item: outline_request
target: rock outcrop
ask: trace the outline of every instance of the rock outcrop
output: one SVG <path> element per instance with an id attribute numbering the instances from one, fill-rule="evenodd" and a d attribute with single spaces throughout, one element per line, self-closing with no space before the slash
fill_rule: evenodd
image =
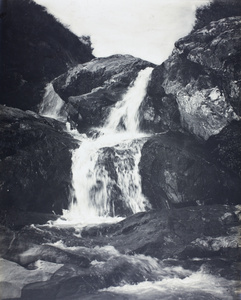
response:
<path id="1" fill-rule="evenodd" d="M 62 208 L 68 208 L 68 202 L 71 186 L 71 154 L 70 150 L 75 148 L 79 144 L 69 134 L 65 133 L 65 128 L 64 124 L 52 119 L 41 117 L 30 111 L 24 112 L 18 109 L 0 106 L 0 189 L 0 201 L 1 209 L 12 209 L 26 211 L 31 211 L 49 213 L 61 213 Z"/>
<path id="2" fill-rule="evenodd" d="M 41 102 L 45 85 L 56 77 L 65 72 L 71 67 L 79 63 L 83 63 L 93 58 L 91 46 L 87 43 L 76 36 L 60 23 L 41 6 L 32 1 L 26 0 L 4 0 L 0 2 L 2 7 L 1 20 L 1 88 L 1 103 L 6 105 L 23 109 L 29 109 L 37 111 L 37 105 Z"/>
<path id="3" fill-rule="evenodd" d="M 167 61 L 154 69 L 148 91 L 147 103 L 152 109 L 153 121 L 148 123 L 152 128 L 170 132 L 151 138 L 143 147 L 140 166 L 144 193 L 155 207 L 166 207 L 179 205 L 223 203 L 231 204 L 239 203 L 241 167 L 240 163 L 241 129 L 240 116 L 241 112 L 240 107 L 241 92 L 240 88 L 241 62 L 240 58 L 241 40 L 240 32 L 241 28 L 241 17 L 231 17 L 213 22 L 201 29 L 195 31 L 176 42 L 174 51 Z"/>
<path id="4" fill-rule="evenodd" d="M 217 156 L 219 150 L 223 154 L 222 148 L 217 145 L 214 140 L 212 144 L 213 151 L 207 150 L 207 147 L 198 143 L 194 138 L 180 133 L 169 133 L 157 135 L 149 139 L 143 146 L 141 159 L 139 167 L 142 178 L 142 188 L 143 192 L 147 197 L 155 209 L 164 207 L 168 208 L 172 206 L 176 206 L 205 205 L 218 203 L 227 204 L 236 204 L 240 202 L 241 186 L 241 178 L 232 172 L 232 167 L 238 153 L 230 153 L 230 156 L 234 156 L 233 162 L 228 162 L 229 159 L 223 160 L 223 166 L 217 161 L 218 157 L 222 162 L 222 156 Z M 236 169 L 239 165 L 235 165 Z M 240 143 L 237 139 L 237 144 Z"/>
<path id="5" fill-rule="evenodd" d="M 241 17 L 231 17 L 212 22 L 204 28 L 195 31 L 176 42 L 174 50 L 169 59 L 159 66 L 153 71 L 152 82 L 150 83 L 149 94 L 151 102 L 155 110 L 155 114 L 160 117 L 160 123 L 162 123 L 161 117 L 165 112 L 165 103 L 170 103 L 171 115 L 175 116 L 174 121 L 178 124 L 178 118 L 177 105 L 180 116 L 182 127 L 201 139 L 207 140 L 211 136 L 218 133 L 231 121 L 239 118 L 241 113 L 240 106 L 240 101 L 241 93 L 240 89 L 241 51 L 241 38 L 240 34 L 241 26 Z M 177 104 L 173 103 L 173 97 Z M 163 123 L 168 123 L 165 119 Z"/>
<path id="6" fill-rule="evenodd" d="M 73 123 L 78 126 L 80 131 L 87 127 L 94 126 L 99 126 L 103 123 L 110 108 L 115 102 L 119 101 L 130 85 L 134 81 L 137 76 L 139 71 L 148 67 L 154 67 L 154 65 L 146 61 L 127 55 L 114 55 L 106 58 L 97 58 L 87 63 L 78 65 L 62 75 L 55 79 L 52 83 L 55 92 L 64 102 L 60 113 Z M 49 109 L 45 109 L 45 105 L 44 102 L 41 106 L 42 113 L 44 113 Z M 47 103 L 50 99 L 46 99 Z"/>

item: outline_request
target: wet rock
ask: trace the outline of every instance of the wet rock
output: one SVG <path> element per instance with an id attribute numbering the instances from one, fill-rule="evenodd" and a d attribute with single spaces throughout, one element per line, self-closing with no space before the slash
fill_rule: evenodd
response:
<path id="1" fill-rule="evenodd" d="M 146 61 L 127 55 L 115 55 L 105 58 L 98 58 L 84 64 L 80 64 L 57 78 L 52 82 L 55 92 L 66 102 L 65 111 L 68 115 L 68 119 L 81 126 L 83 131 L 83 126 L 98 126 L 102 124 L 105 119 L 110 108 L 114 103 L 120 100 L 130 85 L 136 78 L 139 71 L 148 67 L 154 67 L 154 65 Z"/>
<path id="2" fill-rule="evenodd" d="M 71 188 L 71 155 L 70 150 L 77 147 L 77 142 L 65 132 L 65 125 L 52 119 L 40 117 L 32 112 L 24 112 L 20 110 L 1 106 L 0 109 L 0 122 L 1 126 L 0 133 L 0 155 L 1 159 L 0 164 L 1 171 L 0 180 L 0 198 L 1 208 L 7 210 L 14 208 L 15 210 L 30 211 L 46 213 L 61 213 L 62 208 L 67 208 L 68 204 L 69 189 Z"/>
<path id="3" fill-rule="evenodd" d="M 180 133 L 170 133 L 172 132 L 151 137 L 143 146 L 141 160 L 139 166 L 142 179 L 142 186 L 143 192 L 149 200 L 154 208 L 188 205 L 223 203 L 224 204 L 230 204 L 239 203 L 240 187 L 240 180 L 236 175 L 217 165 L 213 159 L 212 155 L 206 151 L 205 146 L 200 144 L 191 137 Z"/>
<path id="4" fill-rule="evenodd" d="M 21 299 L 73 299 L 94 293 L 103 288 L 118 286 L 123 282 L 130 284 L 149 281 L 161 280 L 174 277 L 182 279 L 195 273 L 192 272 L 200 272 L 200 268 L 205 269 L 207 274 L 221 274 L 225 278 L 233 280 L 237 278 L 237 268 L 236 264 L 240 253 L 238 241 L 239 223 L 238 215 L 241 209 L 237 207 L 218 205 L 207 206 L 209 205 L 166 210 L 145 212 L 131 216 L 116 224 L 105 224 L 83 229 L 77 234 L 76 228 L 67 228 L 55 226 L 29 226 L 15 232 L 16 238 L 10 245 L 8 253 L 4 257 L 15 261 L 26 266 L 25 273 L 30 275 L 32 271 L 39 271 L 40 265 L 48 261 L 49 266 L 58 269 L 44 282 L 40 279 L 20 287 Z M 17 280 L 13 272 L 4 282 L 13 284 Z M 88 262 L 86 266 L 79 262 Z M 16 265 L 17 271 L 20 266 Z"/>
<path id="5" fill-rule="evenodd" d="M 174 51 L 167 61 L 155 68 L 148 92 L 154 108 L 157 115 L 161 116 L 164 112 L 163 99 L 167 97 L 174 120 L 175 125 L 179 124 L 176 104 L 171 102 L 172 96 L 175 99 L 179 109 L 182 127 L 186 129 L 193 134 L 206 140 L 212 135 L 218 133 L 231 121 L 238 118 L 241 114 L 239 105 L 240 93 L 240 49 L 241 45 L 240 32 L 240 28 L 241 24 L 240 17 L 232 17 L 212 22 L 207 26 L 192 33 L 176 42 Z M 162 121 L 160 117 L 160 126 L 163 127 Z M 168 123 L 166 117 L 163 122 Z"/>
<path id="6" fill-rule="evenodd" d="M 32 212 L 24 211 L 19 211 L 15 209 L 3 210 L 2 208 L 0 211 L 0 224 L 6 226 L 6 227 L 11 229 L 16 230 L 20 229 L 27 225 L 36 224 L 40 225 L 45 224 L 49 221 L 53 221 L 57 220 L 60 216 L 52 213 L 38 213 L 31 211 Z"/>
<path id="7" fill-rule="evenodd" d="M 4 270 L 4 272 L 1 271 L 1 280 L 0 284 L 1 288 L 1 298 L 4 299 L 20 298 L 22 287 L 32 282 L 45 281 L 49 279 L 54 272 L 62 266 L 57 264 L 47 263 L 39 260 L 36 264 L 36 269 L 32 270 L 28 270 L 17 264 L 1 258 L 0 261 L 2 270 Z"/>
<path id="8" fill-rule="evenodd" d="M 167 258 L 174 258 L 178 259 L 187 258 L 220 256 L 228 258 L 231 260 L 237 261 L 239 253 L 238 238 L 238 232 L 239 220 L 234 207 L 218 205 L 208 206 L 190 207 L 152 212 L 140 213 L 126 219 L 118 224 L 111 226 L 105 234 L 106 227 L 102 233 L 102 240 L 104 235 L 109 237 L 108 243 L 120 251 L 127 253 L 139 253 L 162 259 Z M 193 248 L 188 252 L 193 245 L 200 246 Z"/>
<path id="9" fill-rule="evenodd" d="M 41 245 L 39 246 L 35 246 L 22 253 L 19 254 L 16 258 L 16 262 L 23 266 L 27 266 L 39 260 L 47 261 L 52 263 L 61 264 L 72 264 L 79 267 L 84 267 L 84 268 L 88 267 L 90 263 L 88 259 L 82 256 L 76 255 L 55 247 L 51 245 Z M 11 259 L 11 255 L 7 254 L 6 253 L 5 258 Z"/>

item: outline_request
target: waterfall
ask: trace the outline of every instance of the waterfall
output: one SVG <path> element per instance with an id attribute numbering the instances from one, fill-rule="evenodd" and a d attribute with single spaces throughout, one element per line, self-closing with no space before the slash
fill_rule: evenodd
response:
<path id="1" fill-rule="evenodd" d="M 62 122 L 66 122 L 66 117 L 62 111 L 61 111 L 65 103 L 59 96 L 55 91 L 53 86 L 50 82 L 45 88 L 45 92 L 42 103 L 40 105 L 39 109 L 39 113 L 44 116 L 53 118 Z"/>
<path id="2" fill-rule="evenodd" d="M 139 131 L 139 108 L 146 94 L 146 88 L 153 68 L 149 68 L 140 71 L 138 76 L 134 83 L 128 90 L 121 101 L 117 102 L 115 106 L 112 108 L 106 121 L 102 128 L 97 129 L 97 137 L 91 138 L 82 135 L 80 147 L 72 153 L 72 168 L 74 193 L 72 197 L 72 202 L 68 210 L 64 211 L 64 217 L 69 221 L 85 223 L 94 223 L 106 221 L 113 221 L 118 214 L 118 207 L 122 205 L 122 209 L 134 213 L 145 211 L 149 204 L 147 200 L 141 192 L 141 180 L 138 168 L 141 155 L 141 148 L 144 142 L 143 137 L 147 136 Z"/>
<path id="3" fill-rule="evenodd" d="M 66 220 L 70 224 L 85 224 L 105 222 L 114 222 L 124 216 L 146 210 L 150 206 L 147 200 L 142 193 L 141 186 L 141 179 L 138 168 L 141 155 L 141 149 L 145 141 L 146 134 L 140 132 L 139 127 L 139 108 L 146 94 L 146 90 L 151 73 L 153 68 L 147 68 L 144 70 L 140 71 L 136 79 L 126 92 L 121 101 L 118 101 L 110 111 L 109 115 L 102 128 L 95 128 L 95 133 L 92 137 L 88 137 L 84 134 L 78 134 L 78 138 L 80 142 L 80 147 L 72 152 L 72 183 L 73 187 L 72 200 L 68 210 L 64 210 L 62 220 Z M 50 107 L 54 113 L 59 118 L 61 109 L 59 100 L 50 85 L 47 90 L 51 96 L 49 99 L 57 104 L 56 109 Z M 69 132 L 76 138 L 76 131 L 73 133 L 69 128 Z"/>

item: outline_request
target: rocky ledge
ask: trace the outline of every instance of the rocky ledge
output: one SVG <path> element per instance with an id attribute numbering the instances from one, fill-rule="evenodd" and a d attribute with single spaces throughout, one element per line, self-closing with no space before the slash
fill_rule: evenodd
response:
<path id="1" fill-rule="evenodd" d="M 24 112 L 18 109 L 0 106 L 0 170 L 0 201 L 1 209 L 10 209 L 50 213 L 61 213 L 63 207 L 68 208 L 68 200 L 70 195 L 71 183 L 71 154 L 70 150 L 75 148 L 79 144 L 69 134 L 65 132 L 65 124 L 49 118 L 42 117 L 30 111 Z"/>
<path id="2" fill-rule="evenodd" d="M 225 145 L 229 145 L 228 139 L 224 137 L 224 133 L 221 133 L 210 141 L 208 145 L 202 144 L 189 135 L 181 133 L 168 132 L 163 134 L 158 134 L 150 138 L 143 146 L 141 159 L 139 167 L 142 180 L 142 190 L 152 204 L 154 208 L 177 206 L 199 205 L 220 203 L 227 204 L 236 204 L 240 203 L 241 186 L 241 179 L 238 173 L 240 172 L 240 164 L 238 165 L 240 154 L 240 139 L 235 139 L 232 141 L 233 145 L 238 144 L 231 150 Z M 240 125 L 236 124 L 236 134 L 240 132 Z M 232 125 L 232 133 L 235 134 L 235 125 Z M 222 144 L 217 141 L 225 141 Z M 222 158 L 227 155 L 226 160 Z"/>

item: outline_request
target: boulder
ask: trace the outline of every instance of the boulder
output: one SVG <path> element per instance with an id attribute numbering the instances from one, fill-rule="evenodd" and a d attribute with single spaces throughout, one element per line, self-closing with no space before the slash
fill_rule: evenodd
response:
<path id="1" fill-rule="evenodd" d="M 143 146 L 141 160 L 139 166 L 142 179 L 142 189 L 145 196 L 147 197 L 154 208 L 168 207 L 173 206 L 209 204 L 221 203 L 226 204 L 236 204 L 240 201 L 239 196 L 241 192 L 241 183 L 240 178 L 215 162 L 211 154 L 207 151 L 206 147 L 198 142 L 193 138 L 185 134 L 168 132 L 168 133 L 157 135 L 149 139 Z"/>
<path id="2" fill-rule="evenodd" d="M 205 27 L 192 32 L 192 33 L 176 42 L 172 55 L 160 66 L 156 67 L 153 72 L 152 79 L 149 86 L 148 93 L 156 113 L 160 118 L 160 127 L 164 127 L 168 123 L 167 119 L 172 114 L 174 125 L 179 124 L 179 116 L 177 110 L 177 106 L 179 111 L 182 127 L 201 139 L 207 140 L 212 135 L 217 134 L 231 121 L 235 119 L 238 120 L 241 113 L 239 104 L 240 100 L 240 62 L 241 37 L 240 37 L 241 17 L 231 17 L 214 21 Z M 167 117 L 166 116 L 163 122 L 161 117 L 165 112 L 165 106 L 163 102 L 170 103 Z M 173 103 L 173 96 L 177 104 Z"/>
<path id="3" fill-rule="evenodd" d="M 130 55 L 115 55 L 105 58 L 96 58 L 89 62 L 82 64 L 80 64 L 60 76 L 53 81 L 52 84 L 55 91 L 62 100 L 66 103 L 63 109 L 65 116 L 67 110 L 68 120 L 80 126 L 79 130 L 83 130 L 83 127 L 96 126 L 102 125 L 109 111 L 110 107 L 120 100 L 131 84 L 136 78 L 139 71 L 148 67 L 154 67 L 153 64 L 134 57 Z"/>
<path id="4" fill-rule="evenodd" d="M 193 206 L 178 208 L 166 209 L 139 213 L 129 217 L 119 223 L 112 225 L 104 225 L 97 227 L 83 230 L 82 234 L 84 238 L 92 238 L 94 243 L 103 242 L 113 246 L 122 253 L 129 254 L 143 254 L 161 259 L 178 259 L 178 261 L 196 258 L 218 258 L 222 257 L 237 262 L 240 250 L 238 243 L 238 239 L 240 207 L 236 207 L 224 205 L 206 205 L 204 206 Z"/>
<path id="5" fill-rule="evenodd" d="M 25 112 L 18 109 L 1 106 L 0 109 L 0 167 L 1 171 L 0 180 L 0 199 L 1 209 L 7 210 L 12 209 L 24 211 L 30 211 L 46 213 L 61 213 L 63 208 L 67 208 L 69 200 L 69 192 L 71 188 L 71 150 L 77 147 L 78 143 L 69 134 L 65 132 L 65 125 L 53 119 L 41 117 L 31 111 Z"/>

